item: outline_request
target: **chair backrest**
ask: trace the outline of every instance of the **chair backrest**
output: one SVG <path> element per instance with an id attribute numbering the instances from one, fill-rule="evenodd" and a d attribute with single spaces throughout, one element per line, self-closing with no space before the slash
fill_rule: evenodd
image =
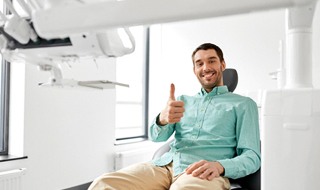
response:
<path id="1" fill-rule="evenodd" d="M 232 92 L 234 91 L 238 83 L 238 75 L 236 70 L 231 68 L 226 68 L 223 72 L 223 81 L 224 85 L 226 85 L 227 86 L 229 91 Z"/>

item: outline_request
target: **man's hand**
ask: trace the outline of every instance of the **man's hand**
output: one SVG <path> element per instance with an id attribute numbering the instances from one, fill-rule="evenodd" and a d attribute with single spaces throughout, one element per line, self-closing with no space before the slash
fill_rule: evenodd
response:
<path id="1" fill-rule="evenodd" d="M 183 112 L 185 111 L 184 106 L 184 102 L 182 101 L 176 101 L 174 93 L 175 93 L 175 88 L 174 84 L 171 84 L 170 90 L 170 94 L 169 99 L 166 106 L 164 110 L 161 111 L 159 118 L 159 123 L 157 124 L 163 125 L 161 126 L 171 123 L 175 123 L 180 121 L 183 116 Z"/>
<path id="2" fill-rule="evenodd" d="M 192 174 L 192 176 L 201 178 L 202 179 L 206 179 L 210 181 L 216 177 L 219 177 L 224 171 L 224 167 L 218 162 L 210 162 L 205 160 L 201 160 L 201 161 L 193 163 L 194 164 L 189 165 L 189 167 L 185 170 L 186 174 Z"/>

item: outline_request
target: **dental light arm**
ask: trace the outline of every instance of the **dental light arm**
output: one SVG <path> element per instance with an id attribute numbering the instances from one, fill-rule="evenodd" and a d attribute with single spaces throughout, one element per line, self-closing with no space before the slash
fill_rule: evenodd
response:
<path id="1" fill-rule="evenodd" d="M 19 16 L 19 15 L 14 8 L 10 0 L 4 0 L 4 2 L 5 2 L 7 7 L 12 14 Z"/>
<path id="2" fill-rule="evenodd" d="M 32 13 L 30 12 L 32 12 L 30 7 L 28 5 L 24 0 L 16 0 L 24 11 L 28 14 L 28 15 L 30 18 Z"/>
<path id="3" fill-rule="evenodd" d="M 8 16 L 8 18 L 2 13 L 1 12 L 1 17 L 5 22 L 4 26 L 3 28 L 5 32 L 20 43 L 22 44 L 26 44 L 28 43 L 30 39 L 35 42 L 36 40 L 37 42 L 37 36 L 35 32 L 31 27 L 27 20 L 19 16 L 19 15 L 14 8 L 10 0 L 5 0 L 5 2 L 9 10 L 12 14 Z M 31 14 L 31 11 L 28 12 Z M 20 0 L 21 3 L 22 0 Z"/>
<path id="4" fill-rule="evenodd" d="M 52 74 L 48 82 L 38 84 L 42 86 L 83 86 L 101 89 L 106 88 L 111 88 L 115 85 L 128 86 L 128 85 L 107 80 L 80 81 L 73 79 L 68 79 L 64 78 L 61 65 L 65 62 L 68 63 L 78 61 L 83 57 L 95 59 L 101 57 L 120 57 L 132 53 L 135 49 L 135 39 L 128 27 L 114 28 L 106 30 L 92 31 L 88 31 L 81 33 L 67 35 L 63 38 L 58 37 L 49 39 L 38 36 L 33 28 L 33 18 L 22 18 L 14 8 L 10 0 L 5 0 L 8 9 L 12 14 L 7 16 L 0 11 L 0 18 L 4 21 L 4 25 L 0 29 L 0 47 L 1 53 L 6 60 L 10 62 L 22 62 L 37 65 L 41 71 L 48 71 Z M 30 17 L 32 12 L 45 6 L 39 5 L 39 2 L 33 2 L 26 4 L 24 0 L 16 0 Z M 128 43 L 125 44 L 126 39 Z"/>
<path id="5" fill-rule="evenodd" d="M 95 31 L 104 30 L 110 28 L 128 26 L 146 25 L 179 21 L 205 18 L 228 15 L 262 10 L 307 5 L 315 0 L 270 0 L 266 1 L 260 0 L 176 0 L 126 0 L 122 1 L 108 0 L 100 0 L 93 3 L 80 3 L 69 6 L 67 2 L 63 3 L 58 3 L 46 9 L 41 9 L 34 11 L 32 16 L 35 28 L 40 36 L 47 38 L 55 38 L 90 31 Z M 51 0 L 53 4 L 57 0 Z M 40 2 L 36 0 L 29 1 Z"/>

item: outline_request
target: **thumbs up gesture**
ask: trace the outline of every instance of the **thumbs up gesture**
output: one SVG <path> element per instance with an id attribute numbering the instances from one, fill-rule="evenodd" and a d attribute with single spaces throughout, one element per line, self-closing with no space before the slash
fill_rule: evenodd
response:
<path id="1" fill-rule="evenodd" d="M 162 110 L 159 117 L 159 123 L 157 124 L 163 125 L 161 126 L 171 123 L 175 123 L 180 121 L 183 116 L 183 112 L 185 111 L 184 106 L 184 102 L 182 101 L 176 101 L 174 93 L 175 93 L 175 88 L 174 84 L 171 84 L 170 89 L 170 94 L 169 99 L 165 108 L 165 109 Z"/>

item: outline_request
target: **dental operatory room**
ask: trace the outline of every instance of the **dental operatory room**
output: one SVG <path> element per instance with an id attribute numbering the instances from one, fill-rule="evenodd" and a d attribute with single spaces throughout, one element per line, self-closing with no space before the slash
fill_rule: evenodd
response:
<path id="1" fill-rule="evenodd" d="M 0 190 L 166 190 L 229 189 L 238 190 L 320 190 L 320 3 L 316 0 L 271 0 L 265 1 L 237 0 L 26 0 L 0 0 L 0 45 L 1 51 L 0 88 Z M 159 174 L 163 171 L 168 172 L 163 176 Z"/>

